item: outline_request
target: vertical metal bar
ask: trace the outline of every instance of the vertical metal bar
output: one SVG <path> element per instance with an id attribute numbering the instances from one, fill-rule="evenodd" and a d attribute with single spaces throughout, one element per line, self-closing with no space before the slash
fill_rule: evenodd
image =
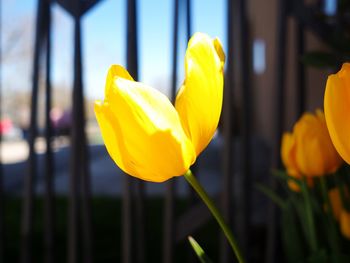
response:
<path id="1" fill-rule="evenodd" d="M 79 191 L 81 167 L 80 148 L 79 127 L 81 123 L 79 110 L 80 111 L 79 103 L 81 80 L 81 64 L 80 25 L 80 0 L 74 1 L 75 6 L 74 23 L 74 72 L 73 95 L 72 93 L 73 100 L 72 113 L 71 134 L 71 165 L 69 201 L 68 243 L 68 263 L 74 263 L 78 262 L 80 258 L 79 243 L 79 229 L 78 225 L 79 219 L 79 214 L 78 212 L 80 208 L 79 195 Z"/>
<path id="2" fill-rule="evenodd" d="M 136 245 L 135 243 L 137 250 L 136 257 L 136 261 L 141 263 L 146 262 L 146 256 L 145 251 L 146 253 L 145 244 L 145 240 L 146 222 L 144 206 L 144 196 L 145 198 L 144 189 L 144 184 L 141 180 L 137 179 L 133 179 L 135 180 L 136 195 L 135 202 L 136 216 L 134 217 L 136 222 L 136 228 L 133 228 L 138 232 L 133 234 L 136 236 Z"/>
<path id="3" fill-rule="evenodd" d="M 50 115 L 51 105 L 51 10 L 50 6 L 51 2 L 50 0 L 45 0 L 44 3 L 45 14 L 47 23 L 45 24 L 46 44 L 46 97 L 45 108 L 46 128 L 45 135 L 46 143 L 45 166 L 45 186 L 46 184 L 44 203 L 44 225 L 45 229 L 44 234 L 44 253 L 46 263 L 54 263 L 54 210 L 54 199 L 53 178 L 54 174 L 53 163 L 53 159 L 51 143 L 52 137 L 52 131 Z"/>
<path id="4" fill-rule="evenodd" d="M 250 225 L 251 189 L 251 184 L 252 180 L 251 171 L 251 133 L 252 111 L 251 107 L 252 103 L 252 95 L 250 83 L 250 65 L 249 46 L 248 30 L 246 15 L 247 15 L 246 6 L 246 0 L 239 0 L 238 3 L 239 7 L 238 8 L 239 27 L 240 31 L 239 33 L 240 49 L 241 56 L 239 69 L 242 80 L 241 79 L 242 97 L 243 95 L 242 127 L 242 179 L 241 177 L 243 192 L 242 198 L 240 201 L 242 204 L 242 212 L 241 222 L 238 223 L 242 230 L 241 235 L 241 246 L 243 250 L 243 253 L 247 255 L 248 249 L 248 242 L 250 235 Z"/>
<path id="5" fill-rule="evenodd" d="M 135 0 L 128 0 L 127 3 L 127 68 L 130 73 L 133 77 L 134 79 L 138 80 L 138 74 L 139 76 L 138 67 L 138 40 L 137 35 L 138 37 L 137 30 L 138 30 L 137 25 L 137 1 Z"/>
<path id="6" fill-rule="evenodd" d="M 87 140 L 85 132 L 85 115 L 83 90 L 82 71 L 81 38 L 81 26 L 80 22 L 82 12 L 79 0 L 76 0 L 75 5 L 74 16 L 75 20 L 74 39 L 74 76 L 73 99 L 73 114 L 72 137 L 72 150 L 71 154 L 72 166 L 72 172 L 70 180 L 70 203 L 69 226 L 69 243 L 68 253 L 70 263 L 80 261 L 80 258 L 87 263 L 93 262 L 93 257 L 91 209 L 91 195 L 90 176 L 88 164 L 89 160 L 87 144 Z M 82 223 L 80 229 L 79 226 L 80 219 Z M 82 238 L 78 237 L 81 232 Z M 79 216 L 79 211 L 81 211 L 81 216 Z"/>
<path id="7" fill-rule="evenodd" d="M 164 214 L 164 229 L 163 236 L 164 234 L 163 263 L 173 263 L 173 250 L 175 241 L 174 236 L 175 226 L 174 217 L 175 215 L 174 210 L 175 206 L 174 202 L 175 186 L 173 179 L 172 179 L 167 182 L 166 187 L 165 205 Z M 179 0 L 174 0 L 173 29 L 173 43 L 172 66 L 172 71 L 171 94 L 171 98 L 174 103 L 176 95 L 177 75 L 177 69 L 178 39 L 178 32 L 179 10 Z"/>
<path id="8" fill-rule="evenodd" d="M 93 252 L 93 235 L 92 228 L 91 195 L 91 188 L 89 163 L 89 151 L 87 139 L 85 131 L 85 109 L 82 70 L 81 25 L 80 21 L 81 17 L 81 10 L 78 3 L 76 7 L 75 28 L 75 49 L 74 66 L 75 70 L 74 81 L 74 89 L 76 89 L 75 104 L 75 110 L 74 119 L 77 123 L 77 132 L 78 136 L 76 141 L 78 158 L 79 174 L 78 173 L 80 187 L 78 188 L 80 191 L 81 215 L 82 227 L 81 231 L 82 237 L 82 259 L 84 263 L 89 263 L 93 262 L 94 255 Z"/>
<path id="9" fill-rule="evenodd" d="M 91 192 L 90 171 L 88 166 L 89 160 L 87 140 L 85 130 L 85 114 L 84 99 L 82 75 L 81 35 L 81 27 L 80 20 L 81 16 L 80 12 L 80 8 L 77 4 L 76 11 L 79 16 L 76 16 L 75 23 L 75 53 L 74 66 L 75 70 L 74 87 L 76 90 L 76 120 L 78 124 L 77 131 L 79 139 L 76 141 L 78 149 L 78 154 L 80 157 L 78 165 L 79 165 L 79 178 L 81 198 L 81 210 L 82 232 L 82 258 L 84 262 L 89 263 L 93 261 L 92 229 L 91 208 Z"/>
<path id="10" fill-rule="evenodd" d="M 285 101 L 285 78 L 286 48 L 287 24 L 287 15 L 288 5 L 286 0 L 279 0 L 279 11 L 277 25 L 277 40 L 276 75 L 276 97 L 277 95 L 276 103 L 276 121 L 276 135 L 275 158 L 275 164 L 278 168 L 282 166 L 280 155 L 280 148 L 281 138 L 283 133 L 284 127 L 284 121 L 285 111 L 284 107 Z"/>
<path id="11" fill-rule="evenodd" d="M 80 146 L 81 164 L 81 191 L 82 225 L 83 254 L 83 263 L 91 263 L 94 261 L 93 244 L 92 214 L 91 199 L 92 195 L 91 190 L 91 179 L 90 172 L 88 164 L 90 164 L 89 152 L 89 148 L 86 136 L 85 129 L 85 111 L 83 91 L 81 88 L 80 99 L 80 106 L 81 122 L 80 120 L 81 127 L 79 132 L 81 141 Z"/>
<path id="12" fill-rule="evenodd" d="M 79 173 L 79 148 L 78 144 L 79 136 L 78 138 L 77 107 L 77 96 L 76 80 L 74 80 L 73 95 L 72 119 L 71 128 L 71 151 L 70 155 L 71 167 L 71 172 L 69 182 L 69 194 L 68 235 L 68 249 L 68 263 L 74 263 L 78 262 L 78 216 L 79 204 L 78 195 Z M 80 18 L 75 18 L 75 46 L 74 57 L 76 57 L 77 49 L 77 34 L 78 36 L 77 28 L 79 28 L 77 20 Z M 74 66 L 74 76 L 77 76 L 77 70 Z"/>
<path id="13" fill-rule="evenodd" d="M 275 130 L 275 135 L 273 159 L 273 165 L 279 169 L 282 165 L 279 152 L 280 152 L 281 137 L 283 132 L 285 111 L 284 107 L 285 99 L 285 67 L 286 63 L 285 58 L 286 50 L 287 18 L 288 6 L 286 0 L 279 0 L 277 23 L 277 36 L 276 59 L 276 89 L 275 87 L 276 95 L 275 99 L 276 103 Z M 271 203 L 268 208 L 268 216 L 267 223 L 268 221 L 265 262 L 271 263 L 276 262 L 277 232 L 277 213 L 275 205 Z M 277 188 L 275 181 L 271 178 L 271 187 L 275 189 Z"/>
<path id="14" fill-rule="evenodd" d="M 175 184 L 174 182 L 171 178 L 166 184 L 166 195 L 165 199 L 164 220 L 164 229 L 163 236 L 164 234 L 163 241 L 164 239 L 163 256 L 163 262 L 166 263 L 170 263 L 174 262 L 173 258 L 174 254 L 173 249 L 174 251 L 174 242 L 175 244 L 174 233 L 175 223 L 174 217 L 175 215 L 174 210 L 175 206 L 174 201 L 175 188 L 174 190 Z"/>
<path id="15" fill-rule="evenodd" d="M 130 211 L 131 215 L 131 220 L 134 220 L 134 225 L 137 227 L 133 229 L 138 233 L 133 232 L 132 230 L 128 233 L 132 235 L 131 240 L 131 247 L 134 244 L 137 250 L 136 256 L 134 260 L 141 263 L 145 261 L 145 226 L 144 193 L 144 184 L 140 179 L 129 178 L 129 180 L 125 183 L 129 183 L 133 188 L 135 195 L 135 200 L 131 200 L 135 202 L 135 216 L 132 216 L 132 211 Z M 134 78 L 136 80 L 138 80 L 138 43 L 137 10 L 137 0 L 128 0 L 127 3 L 127 68 L 130 73 Z M 123 226 L 125 224 L 128 226 L 129 223 L 123 222 Z"/>
<path id="16" fill-rule="evenodd" d="M 192 34 L 192 21 L 191 17 L 192 13 L 191 4 L 191 0 L 186 0 L 186 27 L 187 31 L 186 29 L 187 35 L 187 41 L 189 40 Z"/>
<path id="17" fill-rule="evenodd" d="M 227 67 L 225 77 L 224 102 L 223 103 L 223 127 L 224 146 L 223 153 L 223 169 L 222 192 L 221 199 L 223 215 L 226 221 L 230 224 L 232 224 L 232 209 L 233 205 L 232 198 L 232 185 L 234 172 L 233 161 L 232 163 L 234 153 L 233 148 L 234 129 L 233 125 L 234 95 L 233 88 L 234 90 L 234 66 L 233 62 L 234 50 L 233 34 L 234 36 L 233 27 L 234 23 L 233 16 L 233 4 L 232 0 L 227 0 L 226 4 L 227 8 L 227 42 L 228 49 L 227 60 Z M 220 239 L 220 262 L 229 262 L 230 248 L 224 235 L 221 232 Z"/>
<path id="18" fill-rule="evenodd" d="M 296 90 L 297 94 L 297 103 L 296 107 L 297 111 L 297 118 L 298 118 L 302 115 L 305 110 L 306 102 L 306 93 L 305 72 L 305 66 L 303 62 L 302 64 L 301 58 L 304 53 L 304 38 L 305 40 L 303 25 L 298 21 L 297 23 L 296 30 L 297 58 L 298 60 L 296 64 L 297 70 L 296 68 L 297 76 L 297 86 Z"/>
<path id="19" fill-rule="evenodd" d="M 43 1 L 39 0 L 38 5 L 36 23 L 36 32 L 34 48 L 33 69 L 32 95 L 31 100 L 30 120 L 28 144 L 29 144 L 28 172 L 25 177 L 24 182 L 24 191 L 22 213 L 21 240 L 21 263 L 28 263 L 32 262 L 32 243 L 33 225 L 34 195 L 34 188 L 35 178 L 37 171 L 35 147 L 35 140 L 37 136 L 37 116 L 38 96 L 39 74 L 39 66 L 40 52 L 42 45 L 42 35 L 43 31 L 42 28 L 46 21 L 44 21 L 44 17 Z"/>
<path id="20" fill-rule="evenodd" d="M 177 71 L 178 71 L 177 67 L 178 47 L 178 33 L 179 13 L 179 0 L 174 0 L 174 14 L 173 20 L 174 18 L 173 25 L 173 44 L 172 63 L 172 73 L 171 92 L 171 99 L 174 103 L 176 97 L 177 83 Z"/>
<path id="21" fill-rule="evenodd" d="M 5 250 L 4 246 L 5 242 L 5 231 L 4 233 L 5 227 L 4 223 L 5 217 L 5 211 L 4 207 L 5 203 L 5 197 L 3 181 L 3 170 L 2 161 L 0 158 L 0 262 L 4 262 L 5 260 L 5 256 L 4 254 Z M 2 87 L 2 63 L 0 63 L 0 122 L 2 119 Z M 3 50 L 1 49 L 2 37 L 2 23 L 0 23 L 0 50 Z M 2 15 L 2 2 L 0 2 L 0 22 L 2 18 L 1 13 Z M 2 134 L 0 131 L 0 150 L 1 152 L 2 142 Z M 2 62 L 2 52 L 0 52 L 0 62 Z"/>
<path id="22" fill-rule="evenodd" d="M 132 221 L 131 210 L 132 203 L 131 198 L 131 180 L 133 179 L 128 176 L 125 176 L 124 181 L 123 197 L 122 210 L 122 243 L 122 262 L 125 263 L 131 263 L 132 261 L 132 256 L 131 252 L 132 246 L 131 244 L 132 240 L 132 233 L 131 228 L 132 224 L 131 219 Z"/>

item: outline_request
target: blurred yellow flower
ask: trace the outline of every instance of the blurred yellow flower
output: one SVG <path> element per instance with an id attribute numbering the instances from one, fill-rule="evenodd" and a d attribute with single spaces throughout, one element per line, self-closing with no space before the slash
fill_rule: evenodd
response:
<path id="1" fill-rule="evenodd" d="M 342 158 L 348 163 L 350 163 L 350 141 L 349 137 L 350 131 L 350 63 L 345 63 L 337 74 L 330 75 L 327 81 L 324 99 L 324 105 L 325 113 L 327 124 L 332 141 L 336 149 Z"/>
<path id="2" fill-rule="evenodd" d="M 175 108 L 167 97 L 155 89 L 135 81 L 123 67 L 116 65 L 111 66 L 107 76 L 104 101 L 95 101 L 95 112 L 107 150 L 112 158 L 121 169 L 128 174 L 144 180 L 155 182 L 162 182 L 172 177 L 183 175 L 195 161 L 197 157 L 210 142 L 216 130 L 221 113 L 223 92 L 223 69 L 225 57 L 222 47 L 218 39 L 212 39 L 203 33 L 196 33 L 189 41 L 185 59 L 185 69 L 186 77 L 176 99 Z"/>
<path id="3" fill-rule="evenodd" d="M 330 190 L 329 189 L 328 193 L 330 204 L 332 207 L 332 212 L 334 216 L 334 218 L 338 221 L 342 210 L 343 208 L 340 192 L 339 188 L 334 188 Z"/>
<path id="4" fill-rule="evenodd" d="M 316 114 L 306 113 L 296 122 L 293 129 L 293 133 L 285 133 L 282 138 L 281 157 L 289 175 L 299 178 L 302 176 L 312 177 L 325 175 L 336 171 L 342 162 L 333 145 L 328 132 L 323 112 L 320 110 L 316 110 Z"/>
<path id="5" fill-rule="evenodd" d="M 328 194 L 334 218 L 338 221 L 340 226 L 340 230 L 344 237 L 350 239 L 350 212 L 347 211 L 343 203 L 340 190 L 339 188 L 333 188 L 327 192 L 329 193 Z M 348 188 L 344 188 L 344 196 L 345 200 L 349 200 L 349 193 Z M 325 207 L 327 211 L 327 206 L 325 206 Z"/>
<path id="6" fill-rule="evenodd" d="M 347 237 L 345 238 L 350 239 L 350 212 L 349 212 L 344 209 L 343 209 L 340 214 L 340 229 L 344 237 Z"/>
<path id="7" fill-rule="evenodd" d="M 300 192 L 300 188 L 298 184 L 294 181 L 292 180 L 288 180 L 288 186 L 292 191 L 296 192 Z M 306 178 L 307 184 L 310 188 L 313 187 L 314 183 L 312 178 L 311 177 L 307 177 L 309 178 Z M 293 176 L 297 179 L 300 180 L 303 178 L 300 176 Z"/>

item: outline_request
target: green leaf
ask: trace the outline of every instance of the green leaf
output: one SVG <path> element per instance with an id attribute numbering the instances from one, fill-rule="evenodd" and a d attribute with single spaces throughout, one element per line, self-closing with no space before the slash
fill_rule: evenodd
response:
<path id="1" fill-rule="evenodd" d="M 350 257 L 349 255 L 341 254 L 331 254 L 330 257 L 330 262 L 335 262 L 346 263 L 350 262 Z"/>
<path id="2" fill-rule="evenodd" d="M 320 250 L 315 251 L 312 255 L 308 257 L 306 262 L 309 263 L 328 263 L 329 261 L 328 255 L 326 251 L 324 249 L 320 249 Z"/>
<path id="3" fill-rule="evenodd" d="M 287 261 L 291 263 L 297 262 L 301 262 L 305 257 L 305 250 L 307 246 L 304 241 L 304 237 L 300 228 L 300 223 L 296 214 L 293 206 L 290 200 L 285 207 L 287 208 L 282 211 L 281 216 L 282 238 L 284 246 L 284 253 L 285 251 Z"/>
<path id="4" fill-rule="evenodd" d="M 301 187 L 301 183 L 302 184 L 300 180 L 295 178 L 296 177 L 289 176 L 285 171 L 277 170 L 272 170 L 272 175 L 273 175 L 278 178 L 281 179 L 287 183 L 288 183 L 288 180 L 290 180 L 296 183 L 300 187 Z"/>
<path id="5" fill-rule="evenodd" d="M 323 197 L 323 201 L 326 205 L 328 209 L 321 216 L 325 217 L 325 223 L 324 225 L 328 236 L 327 240 L 332 251 L 335 255 L 335 256 L 339 254 L 340 248 L 340 243 L 338 235 L 337 227 L 336 222 L 333 216 L 333 212 L 331 208 L 331 202 L 328 195 L 328 189 L 327 182 L 325 177 L 321 177 L 320 180 L 320 184 Z M 339 260 L 335 260 L 334 262 L 339 262 Z M 337 257 L 334 258 L 337 259 Z"/>
<path id="6" fill-rule="evenodd" d="M 208 256 L 206 254 L 202 248 L 198 243 L 193 237 L 189 236 L 188 239 L 194 251 L 201 263 L 212 263 L 212 262 Z"/>
<path id="7" fill-rule="evenodd" d="M 277 205 L 282 209 L 284 209 L 286 206 L 286 204 L 284 200 L 279 196 L 271 189 L 261 184 L 257 183 L 255 186 L 255 188 L 264 194 L 268 197 Z"/>
<path id="8" fill-rule="evenodd" d="M 334 174 L 335 183 L 336 187 L 340 190 L 340 194 L 342 205 L 347 211 L 350 211 L 350 200 L 346 189 L 349 188 L 346 186 L 350 184 L 346 180 L 347 171 L 346 167 L 343 167 L 337 170 Z"/>
<path id="9" fill-rule="evenodd" d="M 293 207 L 295 211 L 295 213 L 298 219 L 298 224 L 300 225 L 302 233 L 303 233 L 303 240 L 308 239 L 308 235 L 309 231 L 308 230 L 308 226 L 306 218 L 307 218 L 304 207 L 304 202 L 302 197 L 291 193 L 289 197 L 290 197 L 290 202 Z"/>
<path id="10" fill-rule="evenodd" d="M 318 246 L 317 233 L 315 223 L 314 213 L 312 205 L 311 197 L 312 198 L 310 189 L 308 188 L 306 179 L 304 176 L 301 186 L 301 191 L 304 198 L 305 212 L 307 222 L 308 226 L 308 230 L 309 244 L 312 251 L 317 251 Z"/>

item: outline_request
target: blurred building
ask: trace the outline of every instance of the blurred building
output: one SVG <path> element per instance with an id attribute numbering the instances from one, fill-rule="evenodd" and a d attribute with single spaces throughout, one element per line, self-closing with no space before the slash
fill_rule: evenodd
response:
<path id="1" fill-rule="evenodd" d="M 250 0 L 247 7 L 248 11 L 249 36 L 251 52 L 251 82 L 253 94 L 254 119 L 253 124 L 253 132 L 261 135 L 269 141 L 272 141 L 274 134 L 274 129 L 276 105 L 276 63 L 277 57 L 276 46 L 278 7 L 279 0 L 267 0 L 263 1 L 255 0 Z M 287 24 L 286 55 L 286 68 L 285 72 L 286 76 L 286 88 L 285 107 L 286 113 L 285 124 L 285 128 L 290 130 L 298 117 L 297 114 L 297 74 L 296 70 L 301 59 L 297 52 L 297 23 L 296 19 L 292 17 L 288 17 Z M 331 72 L 328 70 L 323 70 L 310 67 L 306 67 L 305 72 L 305 106 L 307 111 L 313 111 L 317 108 L 323 108 L 323 95 L 327 77 Z M 325 50 L 326 47 L 315 34 L 305 28 L 305 51 Z M 317 1 L 307 1 L 313 4 Z M 237 90 L 239 96 L 239 90 Z"/>

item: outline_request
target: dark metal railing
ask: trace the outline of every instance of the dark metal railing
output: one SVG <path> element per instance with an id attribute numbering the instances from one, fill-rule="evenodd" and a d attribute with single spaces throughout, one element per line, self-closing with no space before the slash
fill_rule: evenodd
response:
<path id="1" fill-rule="evenodd" d="M 228 49 L 227 54 L 224 94 L 222 117 L 223 124 L 222 127 L 222 131 L 225 142 L 223 150 L 223 172 L 221 198 L 221 206 L 224 218 L 232 225 L 233 221 L 233 216 L 232 209 L 233 205 L 232 190 L 234 170 L 234 166 L 232 160 L 234 158 L 233 137 L 235 128 L 234 125 L 234 116 L 232 108 L 234 104 L 234 91 L 235 87 L 234 82 L 234 74 L 230 74 L 230 72 L 234 72 L 234 62 L 232 54 L 234 54 L 234 15 L 233 17 L 234 6 L 233 1 L 227 0 L 227 45 Z M 220 243 L 221 262 L 227 262 L 229 258 L 230 249 L 225 236 L 221 233 Z"/>
<path id="2" fill-rule="evenodd" d="M 242 156 L 242 172 L 240 181 L 243 192 L 236 204 L 239 209 L 238 219 L 235 227 L 244 253 L 248 258 L 248 241 L 250 238 L 250 233 L 251 229 L 250 225 L 251 215 L 250 217 L 251 205 L 252 180 L 251 171 L 252 162 L 251 145 L 251 125 L 253 116 L 252 111 L 253 96 L 250 84 L 251 66 L 249 35 L 249 31 L 247 18 L 246 1 L 244 0 L 237 0 L 235 3 L 233 16 L 237 18 L 237 33 L 235 36 L 237 39 L 237 54 L 240 54 L 236 71 L 238 71 L 238 76 L 240 76 L 240 81 L 236 88 L 241 89 L 242 99 L 242 114 L 241 149 L 240 149 Z M 226 74 L 233 74 L 231 71 Z"/>
<path id="3" fill-rule="evenodd" d="M 277 29 L 276 72 L 277 70 L 276 79 L 275 97 L 276 105 L 275 126 L 273 162 L 273 166 L 281 169 L 282 165 L 279 155 L 280 149 L 280 142 L 284 128 L 284 119 L 285 113 L 284 109 L 285 99 L 285 64 L 286 42 L 287 14 L 287 5 L 288 1 L 280 0 L 278 3 Z M 276 262 L 277 231 L 277 208 L 273 204 L 269 204 L 268 217 L 269 222 L 268 229 L 265 262 Z M 275 180 L 271 177 L 271 185 L 273 189 L 278 189 Z"/>
<path id="4" fill-rule="evenodd" d="M 146 258 L 145 239 L 145 226 L 146 228 L 144 203 L 145 195 L 144 183 L 140 180 L 126 175 L 124 179 L 123 208 L 122 236 L 123 250 L 123 262 L 145 262 Z M 131 75 L 136 80 L 138 80 L 139 71 L 138 68 L 138 32 L 137 21 L 138 15 L 137 4 L 137 0 L 127 0 L 127 18 L 126 25 L 127 29 L 126 42 L 126 54 L 127 68 Z"/>
<path id="5" fill-rule="evenodd" d="M 54 171 L 53 154 L 51 142 L 53 137 L 53 133 L 50 116 L 50 111 L 52 107 L 52 101 L 51 68 L 51 40 L 52 36 L 51 31 L 51 10 L 49 1 L 45 1 L 45 10 L 47 10 L 46 18 L 47 20 L 45 29 L 46 47 L 46 80 L 45 117 L 46 126 L 45 135 L 46 142 L 45 165 L 45 183 L 46 189 L 44 197 L 44 259 L 46 263 L 54 263 L 55 247 L 55 216 L 54 193 Z"/>
<path id="6" fill-rule="evenodd" d="M 38 101 L 39 79 L 40 67 L 42 67 L 40 59 L 44 49 L 44 43 L 45 27 L 47 24 L 47 15 L 48 11 L 46 7 L 50 6 L 44 3 L 46 2 L 42 0 L 38 1 L 38 5 L 36 21 L 36 26 L 34 50 L 33 65 L 33 70 L 32 91 L 31 102 L 30 121 L 28 143 L 29 149 L 28 168 L 28 172 L 25 177 L 24 186 L 24 191 L 22 213 L 21 249 L 21 263 L 29 263 L 33 262 L 32 253 L 33 226 L 34 214 L 33 216 L 34 206 L 34 187 L 37 171 L 38 169 L 35 148 L 35 143 L 38 133 L 37 123 L 38 121 Z"/>
<path id="7" fill-rule="evenodd" d="M 74 17 L 74 69 L 73 92 L 72 96 L 73 100 L 72 111 L 73 123 L 71 133 L 71 166 L 69 202 L 68 247 L 68 262 L 72 263 L 78 261 L 81 257 L 84 262 L 93 262 L 91 214 L 91 190 L 90 183 L 89 158 L 87 148 L 87 140 L 85 132 L 85 117 L 82 73 L 81 28 L 81 18 L 83 14 L 83 8 L 80 1 L 74 1 L 72 12 Z M 81 244 L 82 251 L 78 251 Z"/>
<path id="8" fill-rule="evenodd" d="M 252 152 L 253 92 L 250 80 L 251 74 L 251 60 L 249 27 L 247 21 L 246 0 L 227 0 L 227 62 L 225 78 L 224 105 L 222 116 L 222 132 L 225 142 L 223 148 L 223 169 L 220 196 L 215 199 L 219 202 L 225 218 L 237 233 L 243 251 L 248 256 L 248 240 L 253 236 L 251 224 L 252 162 Z M 38 136 L 38 106 L 39 80 L 42 74 L 45 78 L 45 129 L 46 151 L 45 155 L 44 232 L 44 260 L 48 263 L 56 262 L 55 220 L 54 163 L 51 143 L 54 136 L 50 121 L 50 113 L 52 97 L 51 78 L 51 48 L 52 44 L 51 15 L 51 0 L 38 0 L 33 59 L 33 74 L 28 147 L 29 145 L 28 171 L 24 179 L 24 187 L 21 234 L 21 263 L 37 262 L 36 255 L 33 255 L 33 230 L 35 203 L 34 185 L 38 172 L 35 142 Z M 82 56 L 81 23 L 82 16 L 99 1 L 75 0 L 56 0 L 74 19 L 74 78 L 72 98 L 72 122 L 70 162 L 71 170 L 69 181 L 67 244 L 67 263 L 95 262 L 92 221 L 91 194 L 88 147 L 85 126 Z M 276 70 L 276 86 L 274 95 L 275 107 L 273 167 L 282 167 L 279 156 L 280 140 L 284 129 L 285 111 L 286 48 L 287 16 L 292 15 L 297 18 L 297 52 L 300 56 L 304 51 L 304 25 L 308 25 L 314 31 L 327 43 L 326 35 L 310 18 L 309 11 L 300 0 L 294 2 L 279 0 L 277 23 Z M 142 181 L 127 176 L 123 177 L 122 225 L 122 263 L 146 262 L 147 254 L 146 234 L 145 187 Z M 162 263 L 174 263 L 175 245 L 209 221 L 211 217 L 205 206 L 197 202 L 194 194 L 190 190 L 188 211 L 177 217 L 175 212 L 176 190 L 176 180 L 172 179 L 166 183 L 163 220 Z M 177 64 L 178 57 L 180 13 L 185 12 L 186 37 L 182 40 L 188 40 L 192 33 L 192 9 L 190 0 L 173 0 L 172 31 L 172 61 L 171 98 L 173 102 L 176 96 L 178 71 Z M 138 61 L 138 0 L 126 0 L 127 5 L 126 12 L 126 62 L 128 71 L 137 81 L 139 74 Z M 265 262 L 276 262 L 277 230 L 277 212 L 275 206 L 270 206 L 267 220 L 266 251 Z M 297 116 L 305 110 L 305 67 L 299 62 L 297 66 Z M 4 199 L 2 167 L 0 165 L 0 262 L 4 262 L 4 230 Z M 233 164 L 234 154 L 234 136 L 239 137 L 242 166 L 239 178 L 235 178 L 237 169 Z M 220 244 L 220 262 L 231 262 L 234 258 L 225 238 L 221 235 Z M 237 91 L 241 94 L 242 112 L 238 122 L 234 111 Z M 238 200 L 233 200 L 233 182 L 238 182 L 242 192 Z M 237 122 L 241 127 L 239 135 L 235 126 Z M 232 217 L 232 208 L 239 208 Z"/>

